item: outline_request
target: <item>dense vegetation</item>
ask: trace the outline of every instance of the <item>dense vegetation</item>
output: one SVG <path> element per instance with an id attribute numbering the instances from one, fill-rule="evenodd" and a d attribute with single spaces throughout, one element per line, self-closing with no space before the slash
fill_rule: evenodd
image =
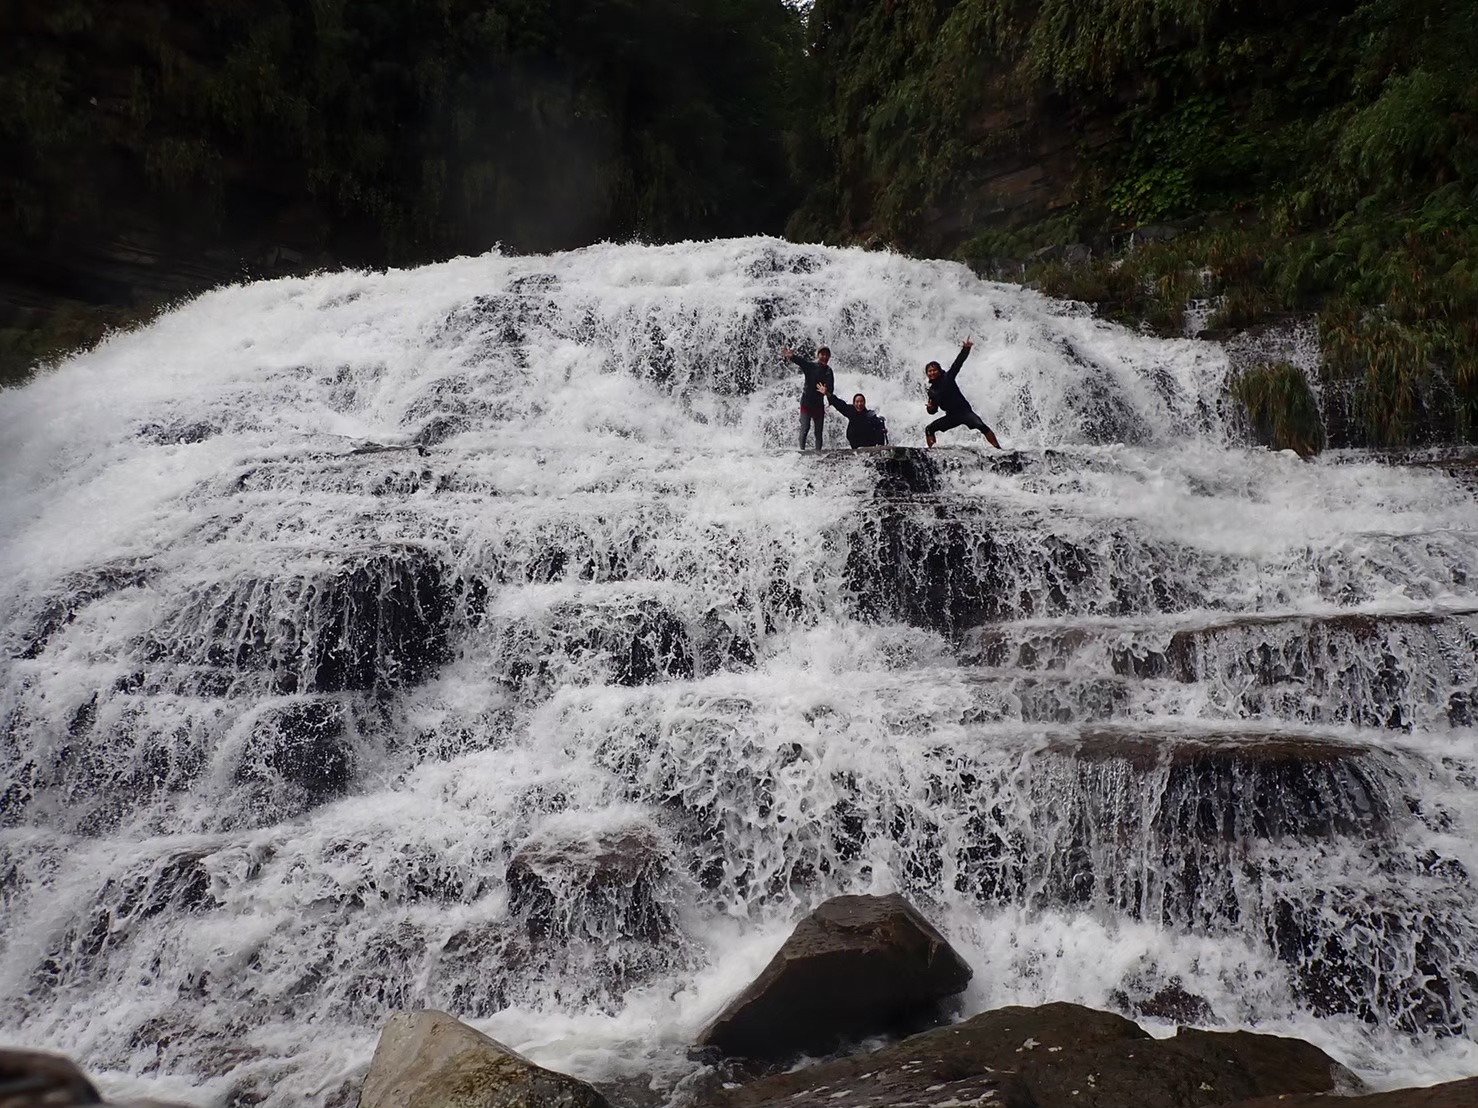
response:
<path id="1" fill-rule="evenodd" d="M 200 252 L 252 236 L 305 232 L 327 257 L 346 263 L 413 262 L 491 247 L 544 250 L 627 236 L 666 240 L 780 229 L 798 198 L 795 126 L 812 115 L 806 97 L 803 17 L 780 0 L 9 0 L 0 16 L 0 240 L 13 260 L 25 244 L 43 259 L 131 219 L 189 229 Z M 10 332 L 12 365 L 52 339 L 71 342 L 97 323 L 120 318 L 118 304 L 96 318 L 85 310 L 86 293 L 59 289 L 73 310 L 48 313 L 49 336 Z"/>
<path id="2" fill-rule="evenodd" d="M 1243 375 L 1233 389 L 1264 436 L 1309 452 L 1333 441 L 1395 445 L 1478 436 L 1478 0 L 1312 0 L 1294 9 L 1274 0 L 816 0 L 807 11 L 785 0 L 13 0 L 0 11 L 0 259 L 27 276 L 0 280 L 0 378 L 149 308 L 147 296 L 68 286 L 65 261 L 124 222 L 174 229 L 201 257 L 253 238 L 288 243 L 306 263 L 409 263 L 492 246 L 543 251 L 609 237 L 663 240 L 781 229 L 801 238 L 881 242 L 919 254 L 951 254 L 995 272 L 1003 259 L 1027 259 L 1026 280 L 1162 334 L 1181 334 L 1188 297 L 1219 297 L 1213 333 L 1299 316 L 1316 317 L 1324 354 L 1318 404 L 1300 374 L 1276 363 Z M 1003 166 L 1026 166 L 1027 202 L 1013 207 L 995 195 Z M 1170 222 L 1181 236 L 1125 249 L 1128 229 Z M 1080 242 L 1095 247 L 1089 261 L 1044 260 L 1038 248 Z"/>
<path id="3" fill-rule="evenodd" d="M 812 26 L 834 110 L 825 127 L 836 170 L 811 196 L 793 224 L 798 233 L 874 235 L 906 246 L 934 236 L 926 245 L 984 265 L 1052 243 L 1091 242 L 1101 248 L 1088 264 L 1046 263 L 1027 272 L 1045 291 L 1097 302 L 1111 315 L 1177 334 L 1188 295 L 1223 297 L 1214 328 L 1247 327 L 1290 313 L 1316 313 L 1323 347 L 1326 402 L 1341 441 L 1392 445 L 1478 436 L 1478 61 L 1478 3 L 1473 0 L 1312 0 L 1297 7 L 1257 0 L 816 0 Z M 977 184 L 995 157 L 1040 140 L 1044 121 L 1078 137 L 1076 174 L 1052 215 L 1024 226 L 1002 226 Z M 1315 409 L 1284 367 L 1271 366 L 1239 390 L 1264 405 L 1253 422 L 1291 427 Z M 1189 236 L 1116 255 L 1114 231 L 1177 218 L 1194 230 Z M 1280 396 L 1296 409 L 1276 421 L 1267 413 Z M 1307 428 L 1293 437 L 1310 449 L 1320 436 Z M 1001 123 L 1001 105 L 1028 108 Z M 940 212 L 969 212 L 966 221 L 938 219 Z"/>

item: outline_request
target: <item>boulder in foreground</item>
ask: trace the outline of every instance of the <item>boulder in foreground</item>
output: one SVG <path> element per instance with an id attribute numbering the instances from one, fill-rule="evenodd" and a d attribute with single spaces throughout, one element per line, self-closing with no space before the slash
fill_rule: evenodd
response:
<path id="1" fill-rule="evenodd" d="M 57 1106 L 97 1104 L 101 1099 L 94 1087 L 81 1070 L 63 1056 L 34 1051 L 0 1050 L 0 1108 L 29 1108 L 42 1105 Z"/>
<path id="2" fill-rule="evenodd" d="M 717 1049 L 727 1056 L 768 1061 L 829 1050 L 844 1041 L 906 1029 L 933 1015 L 942 1000 L 964 990 L 972 975 L 971 969 L 917 910 L 899 895 L 845 896 L 828 900 L 802 921 L 762 973 L 703 1031 L 698 1044 Z"/>
<path id="3" fill-rule="evenodd" d="M 150 1099 L 121 1102 L 104 1102 L 91 1082 L 75 1064 L 61 1055 L 32 1051 L 0 1049 L 0 1108 L 75 1108 L 94 1105 L 105 1108 L 188 1108 L 182 1105 Z"/>
<path id="4" fill-rule="evenodd" d="M 1478 1103 L 1478 1076 L 1467 1079 L 1428 1087 L 1399 1089 L 1370 1095 L 1336 1100 L 1320 1095 L 1269 1097 L 1241 1102 L 1226 1108 L 1474 1108 Z"/>
<path id="5" fill-rule="evenodd" d="M 1009 1007 L 984 1013 L 961 1023 L 916 1035 L 884 1049 L 765 1078 L 714 1094 L 711 1108 L 872 1108 L 887 1104 L 995 1104 L 1023 1108 L 1208 1108 L 1262 1096 L 1357 1090 L 1358 1079 L 1319 1050 L 1303 1041 L 1241 1032 L 1223 1033 L 1185 1030 L 1168 1040 L 1156 1040 L 1123 1016 L 1057 1002 L 1037 1007 Z"/>
<path id="6" fill-rule="evenodd" d="M 361 1092 L 358 1108 L 609 1108 L 604 1097 L 589 1085 L 574 1078 L 539 1067 L 516 1052 L 441 1011 L 425 1010 L 395 1013 L 382 1032 Z"/>

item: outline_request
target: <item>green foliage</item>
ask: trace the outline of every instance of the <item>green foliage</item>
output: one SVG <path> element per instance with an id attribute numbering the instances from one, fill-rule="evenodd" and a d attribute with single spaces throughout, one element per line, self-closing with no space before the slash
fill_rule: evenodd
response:
<path id="1" fill-rule="evenodd" d="M 1230 392 L 1247 408 L 1256 436 L 1274 449 L 1292 449 L 1307 459 L 1322 450 L 1326 442 L 1325 431 L 1317 403 L 1303 372 L 1286 361 L 1259 366 L 1235 377 L 1230 383 Z"/>
<path id="2" fill-rule="evenodd" d="M 1228 5 L 1226 0 L 1039 0 L 1038 11 L 1023 41 L 1032 71 L 1056 87 L 1071 90 L 1112 87 L 1126 69 L 1133 68 L 1171 45 L 1191 47 L 1202 43 L 1212 18 Z"/>
<path id="3" fill-rule="evenodd" d="M 987 227 L 981 229 L 956 250 L 956 257 L 978 268 L 988 269 L 994 259 L 1017 259 L 1024 258 L 1043 248 L 1075 242 L 1079 239 L 1079 227 L 1077 218 L 1069 214 L 1055 216 L 1026 227 L 1014 229 Z"/>
<path id="4" fill-rule="evenodd" d="M 1233 125 L 1231 112 L 1224 98 L 1197 94 L 1187 98 L 1160 114 L 1129 112 L 1125 118 L 1130 144 L 1107 194 L 1108 207 L 1114 214 L 1136 224 L 1156 222 L 1214 206 L 1219 208 L 1227 190 L 1225 183 L 1235 181 L 1252 170 L 1255 157 L 1251 144 Z"/>
<path id="5" fill-rule="evenodd" d="M 817 186 L 810 225 L 836 237 L 880 235 L 906 249 L 940 250 L 999 273 L 1002 257 L 1027 258 L 1040 246 L 1087 240 L 1099 248 L 1087 263 L 1032 263 L 1025 278 L 1045 292 L 1094 303 L 1102 315 L 1164 335 L 1182 333 L 1187 299 L 1213 296 L 1212 335 L 1263 325 L 1294 315 L 1317 318 L 1324 356 L 1320 385 L 1326 415 L 1342 442 L 1388 445 L 1478 437 L 1478 227 L 1478 79 L 1478 0 L 1313 0 L 1296 7 L 1260 0 L 815 0 L 811 28 L 832 111 L 823 121 L 836 168 Z M 1083 136 L 1076 182 L 1052 197 L 1060 212 L 1049 221 L 1017 226 L 982 188 L 999 156 L 1019 151 L 1029 167 L 1044 139 L 1066 133 Z M 1125 228 L 1184 217 L 1215 228 L 1122 251 Z M 1243 401 L 1294 406 L 1293 378 L 1272 368 L 1238 385 Z"/>
<path id="6" fill-rule="evenodd" d="M 14 0 L 0 8 L 0 163 L 0 237 L 33 252 L 68 251 L 132 220 L 161 223 L 206 250 L 230 251 L 237 240 L 273 237 L 280 222 L 318 230 L 320 242 L 291 242 L 351 264 L 411 263 L 457 252 L 563 248 L 606 238 L 675 239 L 780 230 L 798 198 L 803 158 L 814 158 L 815 84 L 807 80 L 803 15 L 783 0 L 351 0 Z"/>
<path id="7" fill-rule="evenodd" d="M 505 243 L 538 248 L 582 243 L 601 235 L 689 236 L 779 227 L 795 200 L 790 142 L 807 103 L 801 16 L 779 0 L 461 0 L 207 0 L 185 6 L 158 0 L 17 0 L 0 20 L 6 113 L 0 124 L 0 152 L 17 172 L 9 186 L 12 226 L 24 231 L 71 220 L 84 207 L 67 182 L 91 191 L 97 211 L 114 191 L 80 166 L 121 157 L 154 188 L 184 200 L 206 200 L 224 213 L 240 188 L 313 195 L 334 218 L 369 220 L 391 258 L 412 258 Z M 33 205 L 55 185 L 64 186 L 38 216 Z"/>

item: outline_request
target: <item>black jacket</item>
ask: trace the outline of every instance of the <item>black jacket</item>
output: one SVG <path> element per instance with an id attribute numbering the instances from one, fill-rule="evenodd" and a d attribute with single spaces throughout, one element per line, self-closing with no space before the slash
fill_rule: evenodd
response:
<path id="1" fill-rule="evenodd" d="M 817 383 L 825 383 L 830 394 L 834 386 L 833 372 L 830 368 L 793 353 L 789 360 L 802 369 L 804 376 L 804 382 L 799 405 L 807 411 L 824 413 L 825 409 L 824 399 L 816 389 Z"/>
<path id="2" fill-rule="evenodd" d="M 951 366 L 940 378 L 929 385 L 927 391 L 928 399 L 944 411 L 954 414 L 963 414 L 972 410 L 969 401 L 962 395 L 956 382 L 956 378 L 970 351 L 968 347 L 963 346 Z"/>
<path id="3" fill-rule="evenodd" d="M 832 406 L 849 421 L 846 434 L 847 440 L 852 448 L 879 446 L 886 445 L 886 423 L 876 412 L 869 409 L 859 412 L 851 405 L 843 403 L 834 395 L 828 394 L 827 398 Z"/>

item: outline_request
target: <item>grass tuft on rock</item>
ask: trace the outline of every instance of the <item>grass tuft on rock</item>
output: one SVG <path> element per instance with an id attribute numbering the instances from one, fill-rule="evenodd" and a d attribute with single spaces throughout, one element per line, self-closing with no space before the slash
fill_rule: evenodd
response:
<path id="1" fill-rule="evenodd" d="M 1246 407 L 1255 437 L 1260 441 L 1276 450 L 1291 449 L 1307 460 L 1326 446 L 1326 435 L 1318 404 L 1303 371 L 1288 362 L 1277 362 L 1258 366 L 1234 377 L 1229 385 L 1230 393 Z"/>

